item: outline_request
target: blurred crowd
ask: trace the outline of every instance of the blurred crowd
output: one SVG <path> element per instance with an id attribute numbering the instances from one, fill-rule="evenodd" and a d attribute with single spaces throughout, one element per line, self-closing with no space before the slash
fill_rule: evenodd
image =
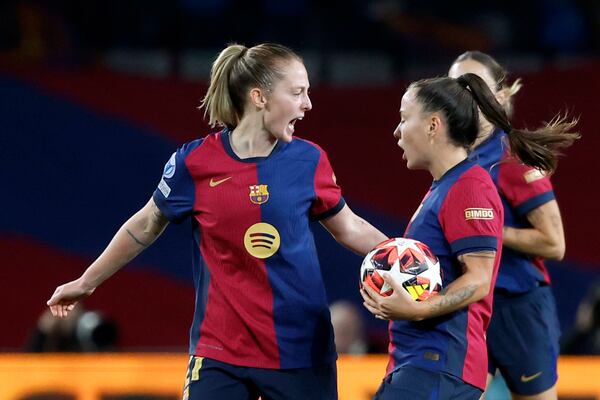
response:
<path id="1" fill-rule="evenodd" d="M 437 63 L 444 64 L 457 53 L 469 47 L 497 54 L 527 55 L 543 62 L 559 56 L 584 57 L 598 54 L 600 49 L 600 3 L 592 0 L 537 0 L 528 2 L 506 1 L 497 3 L 463 0 L 452 2 L 393 0 L 334 0 L 323 2 L 312 0 L 292 0 L 288 1 L 264 0 L 253 2 L 237 0 L 136 0 L 124 2 L 115 0 L 78 2 L 70 0 L 51 1 L 39 0 L 7 0 L 0 3 L 0 60 L 67 66 L 94 65 L 100 63 L 107 53 L 118 50 L 159 50 L 168 57 L 168 72 L 172 75 L 181 74 L 182 59 L 188 52 L 209 51 L 211 59 L 214 52 L 228 42 L 239 41 L 250 44 L 268 41 L 281 42 L 306 54 L 314 54 L 322 60 L 325 79 L 332 76 L 329 57 L 341 52 L 352 54 L 364 53 L 388 64 L 395 77 L 410 74 L 411 70 Z"/>

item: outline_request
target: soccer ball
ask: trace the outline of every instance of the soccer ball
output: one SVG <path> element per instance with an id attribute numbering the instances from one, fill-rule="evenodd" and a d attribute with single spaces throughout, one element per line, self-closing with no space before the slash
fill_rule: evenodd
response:
<path id="1" fill-rule="evenodd" d="M 424 300 L 437 293 L 442 287 L 442 280 L 439 260 L 424 243 L 415 240 L 404 238 L 392 238 L 381 243 L 368 253 L 362 262 L 360 274 L 361 280 L 361 285 L 368 285 L 383 296 L 390 296 L 393 291 L 392 287 L 386 283 L 380 275 L 380 271 L 389 271 L 402 285 L 412 297 L 416 301 Z"/>

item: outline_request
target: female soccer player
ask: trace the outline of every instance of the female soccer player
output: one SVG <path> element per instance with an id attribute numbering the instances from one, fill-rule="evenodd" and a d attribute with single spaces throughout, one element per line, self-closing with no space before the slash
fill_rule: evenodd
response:
<path id="1" fill-rule="evenodd" d="M 363 255 L 387 237 L 355 214 L 345 204 L 326 153 L 315 144 L 293 137 L 295 125 L 312 107 L 308 92 L 309 80 L 302 59 L 288 48 L 275 44 L 262 44 L 249 48 L 233 44 L 224 49 L 213 64 L 210 86 L 202 104 L 212 126 L 223 125 L 223 131 L 186 144 L 175 152 L 167 163 L 158 187 L 149 202 L 123 225 L 106 249 L 78 279 L 58 287 L 48 302 L 54 315 L 65 317 L 79 300 L 90 295 L 97 287 L 153 242 L 169 223 L 191 218 L 193 229 L 193 266 L 197 296 L 195 315 L 190 334 L 190 364 L 183 397 L 191 399 L 328 399 L 337 399 L 335 356 L 330 316 L 309 220 L 319 220 L 340 243 Z"/>
<path id="2" fill-rule="evenodd" d="M 428 79 L 411 84 L 402 99 L 400 124 L 394 133 L 409 169 L 427 169 L 435 180 L 408 225 L 405 236 L 422 241 L 439 257 L 443 273 L 444 289 L 436 296 L 417 303 L 393 278 L 387 276 L 386 280 L 395 290 L 390 297 L 382 297 L 366 285 L 362 290 L 365 307 L 377 317 L 390 320 L 390 362 L 387 375 L 375 397 L 380 400 L 401 398 L 422 399 L 479 399 L 486 383 L 487 357 L 485 335 L 491 313 L 492 291 L 499 263 L 502 240 L 503 206 L 492 179 L 486 171 L 468 158 L 468 151 L 477 138 L 479 127 L 479 108 L 491 123 L 508 131 L 514 153 L 536 167 L 547 169 L 555 164 L 557 150 L 571 142 L 572 138 L 561 131 L 540 130 L 530 134 L 512 127 L 504 111 L 482 79 L 472 73 L 455 78 Z"/>
<path id="3" fill-rule="evenodd" d="M 561 260 L 565 251 L 565 241 L 560 212 L 549 177 L 544 171 L 520 163 L 510 158 L 510 152 L 506 145 L 507 133 L 502 129 L 481 118 L 479 136 L 469 157 L 490 173 L 503 202 L 505 215 L 503 240 L 504 248 L 494 291 L 494 301 L 492 318 L 487 334 L 490 381 L 494 373 L 499 369 L 515 399 L 556 400 L 557 364 L 560 330 L 548 273 L 544 265 L 543 259 Z M 483 79 L 510 116 L 512 110 L 512 98 L 521 87 L 519 79 L 509 86 L 506 70 L 489 55 L 476 51 L 469 51 L 459 56 L 450 67 L 449 76 L 455 78 L 467 73 L 475 73 Z M 547 129 L 558 131 L 572 129 L 576 124 L 557 117 Z"/>

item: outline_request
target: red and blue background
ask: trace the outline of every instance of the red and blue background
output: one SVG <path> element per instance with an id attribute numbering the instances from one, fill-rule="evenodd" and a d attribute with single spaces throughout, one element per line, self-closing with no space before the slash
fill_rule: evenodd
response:
<path id="1" fill-rule="evenodd" d="M 211 132 L 197 107 L 206 87 L 200 84 L 168 79 L 148 79 L 100 71 L 57 72 L 49 69 L 3 69 L 0 73 L 0 158 L 4 167 L 0 193 L 0 300 L 4 307 L 5 329 L 0 330 L 0 349 L 21 350 L 56 285 L 77 277 L 106 245 L 121 224 L 150 198 L 161 176 L 163 166 L 177 146 Z M 313 110 L 296 126 L 297 135 L 319 143 L 328 153 L 347 202 L 359 214 L 390 235 L 399 236 L 432 180 L 426 172 L 407 170 L 392 135 L 399 118 L 398 110 L 405 83 L 384 86 L 341 88 L 321 85 L 312 89 Z M 587 287 L 600 276 L 600 262 L 597 206 L 600 196 L 595 169 L 600 140 L 594 117 L 599 116 L 600 66 L 597 62 L 564 69 L 546 69 L 534 74 L 521 74 L 525 85 L 516 102 L 516 125 L 533 127 L 564 109 L 579 117 L 582 139 L 566 152 L 553 179 L 565 226 L 568 250 L 564 261 L 549 263 L 563 331 L 569 329 L 574 322 L 575 310 Z M 99 309 L 117 322 L 120 332 L 119 349 L 186 349 L 194 302 L 191 274 L 189 224 L 172 225 L 153 246 L 98 289 L 85 303 L 88 308 Z M 361 304 L 357 286 L 360 258 L 337 245 L 318 224 L 314 230 L 330 301 L 345 299 Z"/>

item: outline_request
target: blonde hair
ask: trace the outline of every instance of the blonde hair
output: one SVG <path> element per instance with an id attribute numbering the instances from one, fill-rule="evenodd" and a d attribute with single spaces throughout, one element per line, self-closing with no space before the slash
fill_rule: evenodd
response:
<path id="1" fill-rule="evenodd" d="M 301 57 L 285 46 L 271 43 L 264 43 L 250 48 L 237 44 L 230 44 L 219 54 L 212 66 L 210 84 L 206 94 L 201 102 L 200 108 L 204 108 L 204 116 L 208 116 L 210 127 L 221 126 L 233 129 L 238 125 L 243 115 L 248 91 L 256 87 L 267 90 L 277 81 L 283 77 L 282 66 L 286 61 L 297 60 L 302 62 Z"/>
<path id="2" fill-rule="evenodd" d="M 487 68 L 496 85 L 495 91 L 506 90 L 506 100 L 503 105 L 505 111 L 509 118 L 513 116 L 514 107 L 513 105 L 514 101 L 513 97 L 520 91 L 523 86 L 521 78 L 517 79 L 509 85 L 508 80 L 508 71 L 497 62 L 494 58 L 487 54 L 479 51 L 467 51 L 457 57 L 453 64 L 467 60 L 473 60 L 478 62 Z"/>

